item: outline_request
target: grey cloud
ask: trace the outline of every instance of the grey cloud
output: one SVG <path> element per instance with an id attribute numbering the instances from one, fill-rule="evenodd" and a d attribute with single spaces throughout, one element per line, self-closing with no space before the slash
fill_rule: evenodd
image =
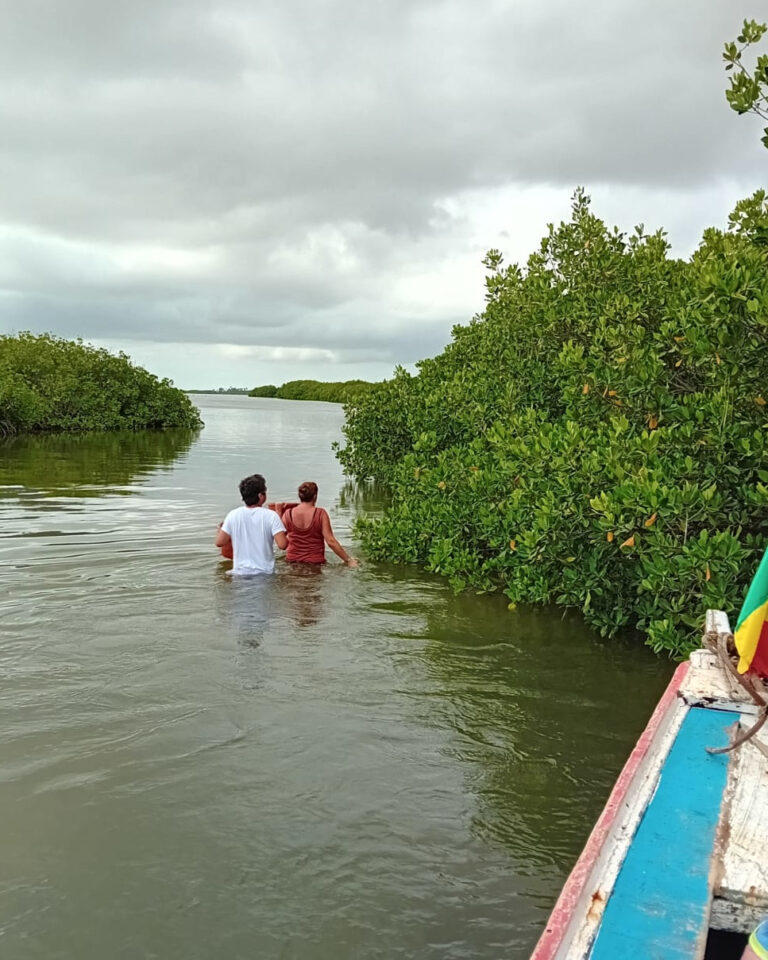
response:
<path id="1" fill-rule="evenodd" d="M 340 0 L 289 0 L 278 5 L 245 0 L 138 0 L 130 5 L 112 0 L 0 0 L 4 26 L 0 39 L 0 213 L 6 230 L 0 241 L 0 321 L 7 330 L 24 326 L 98 338 L 125 336 L 159 342 L 235 343 L 378 351 L 407 362 L 440 348 L 455 321 L 469 319 L 456 309 L 425 316 L 393 299 L 392 288 L 405 271 L 452 256 L 463 245 L 462 224 L 439 208 L 443 199 L 515 184 L 553 184 L 567 194 L 576 183 L 693 191 L 728 175 L 747 184 L 763 181 L 767 162 L 756 125 L 729 112 L 724 99 L 721 45 L 737 33 L 741 17 L 762 14 L 714 0 L 649 0 L 642 4 L 555 0 L 401 0 L 372 4 Z M 190 255 L 192 266 L 176 266 L 166 249 Z"/>
<path id="2" fill-rule="evenodd" d="M 134 0 L 130 4 L 95 0 L 68 0 L 65 5 L 52 0 L 26 0 L 22 5 L 7 0 L 3 3 L 2 64 L 1 71 L 12 78 L 27 77 L 37 84 L 62 84 L 65 90 L 81 81 L 143 77 L 216 77 L 236 72 L 246 64 L 245 56 L 237 57 L 238 46 L 224 22 L 219 23 L 210 4 L 201 0 L 186 0 L 170 3 L 165 0 Z"/>
<path id="3" fill-rule="evenodd" d="M 61 336 L 98 340 L 111 339 L 118 341 L 128 336 L 134 340 L 163 343 L 238 344 L 247 346 L 300 347 L 330 350 L 339 359 L 381 359 L 392 363 L 413 363 L 440 350 L 453 323 L 466 321 L 465 315 L 429 321 L 404 315 L 394 326 L 391 316 L 378 317 L 362 310 L 358 316 L 335 322 L 314 316 L 311 322 L 290 320 L 279 325 L 270 322 L 270 305 L 265 305 L 266 323 L 254 322 L 254 315 L 218 317 L 214 308 L 198 300 L 148 304 L 142 299 L 91 299 L 85 309 L 82 303 L 33 296 L 23 298 L 0 296 L 0 307 L 10 330 L 53 329 Z"/>
<path id="4" fill-rule="evenodd" d="M 754 131 L 724 106 L 719 55 L 723 40 L 735 32 L 739 22 L 720 0 L 654 0 L 645 4 L 565 3 L 420 3 L 380 6 L 342 2 L 265 4 L 164 2 L 132 4 L 81 2 L 67 5 L 5 3 L 13 12 L 0 49 L 0 73 L 12 71 L 18 98 L 5 93 L 1 119 L 9 151 L 15 146 L 32 168 L 19 178 L 18 207 L 30 203 L 23 184 L 65 189 L 73 187 L 69 220 L 54 205 L 50 222 L 77 231 L 76 209 L 91 190 L 101 200 L 102 220 L 113 205 L 122 222 L 137 198 L 149 224 L 187 219 L 191 210 L 212 218 L 240 206 L 290 198 L 303 204 L 311 220 L 357 217 L 393 230 L 409 217 L 422 223 L 435 198 L 467 187 L 517 179 L 570 185 L 596 179 L 636 183 L 693 183 L 722 169 L 765 170 Z M 83 229 L 98 214 L 86 205 Z M 53 164 L 62 177 L 45 176 Z"/>

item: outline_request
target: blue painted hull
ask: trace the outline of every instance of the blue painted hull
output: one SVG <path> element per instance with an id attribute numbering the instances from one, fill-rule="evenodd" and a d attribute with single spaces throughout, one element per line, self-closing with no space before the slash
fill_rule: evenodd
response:
<path id="1" fill-rule="evenodd" d="M 693 707 L 687 714 L 665 762 L 657 788 L 645 812 L 618 875 L 590 955 L 590 960 L 617 960 L 630 957 L 646 960 L 688 960 L 701 954 L 707 933 L 711 893 L 710 872 L 716 832 L 727 778 L 728 756 L 708 754 L 705 747 L 726 745 L 728 727 L 738 720 L 739 714 Z"/>

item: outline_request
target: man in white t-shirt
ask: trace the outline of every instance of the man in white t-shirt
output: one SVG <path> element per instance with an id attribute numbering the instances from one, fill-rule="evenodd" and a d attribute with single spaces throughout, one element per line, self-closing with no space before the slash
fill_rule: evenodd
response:
<path id="1" fill-rule="evenodd" d="M 230 511 L 219 529 L 215 542 L 217 547 L 224 547 L 231 542 L 233 553 L 233 575 L 245 575 L 274 572 L 274 543 L 281 549 L 286 549 L 288 542 L 284 526 L 278 514 L 264 506 L 266 499 L 266 483 L 263 475 L 255 474 L 242 480 L 238 486 L 245 505 Z"/>

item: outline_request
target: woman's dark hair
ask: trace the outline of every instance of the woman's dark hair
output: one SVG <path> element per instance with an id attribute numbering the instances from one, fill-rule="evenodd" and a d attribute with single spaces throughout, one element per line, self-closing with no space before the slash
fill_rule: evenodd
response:
<path id="1" fill-rule="evenodd" d="M 261 494 L 266 494 L 266 482 L 264 477 L 258 473 L 240 480 L 239 488 L 240 494 L 244 502 L 248 506 L 253 506 L 258 505 Z"/>
<path id="2" fill-rule="evenodd" d="M 316 483 L 309 481 L 301 483 L 298 489 L 298 495 L 301 502 L 311 502 L 318 496 L 318 487 Z"/>

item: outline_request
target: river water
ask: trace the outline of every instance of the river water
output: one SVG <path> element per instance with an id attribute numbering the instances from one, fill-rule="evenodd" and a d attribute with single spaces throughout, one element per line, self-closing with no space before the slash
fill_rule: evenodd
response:
<path id="1" fill-rule="evenodd" d="M 370 563 L 352 571 L 332 561 L 320 572 L 279 567 L 274 577 L 233 583 L 212 544 L 216 524 L 236 502 L 239 478 L 256 470 L 267 475 L 270 498 L 288 498 L 301 480 L 315 479 L 340 541 L 349 545 L 355 511 L 380 509 L 380 498 L 346 484 L 329 446 L 339 435 L 343 412 L 337 405 L 200 395 L 205 428 L 199 435 L 172 433 L 19 439 L 0 447 L 0 824 L 0 950 L 4 960 L 138 958 L 321 960 L 526 958 L 629 750 L 653 708 L 671 670 L 636 642 L 602 643 L 575 618 L 550 611 L 508 611 L 502 597 L 453 595 L 442 580 L 409 569 Z"/>

